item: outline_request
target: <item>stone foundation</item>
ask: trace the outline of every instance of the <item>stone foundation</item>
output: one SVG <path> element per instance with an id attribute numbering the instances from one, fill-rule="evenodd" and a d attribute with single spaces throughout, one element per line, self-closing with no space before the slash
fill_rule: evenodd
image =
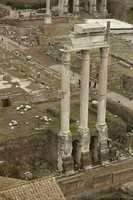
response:
<path id="1" fill-rule="evenodd" d="M 67 158 L 63 158 L 63 172 L 68 174 L 71 173 L 69 174 L 73 173 L 74 169 L 74 163 L 72 157 L 65 157 Z"/>
<path id="2" fill-rule="evenodd" d="M 87 153 L 82 153 L 81 156 L 81 168 L 84 169 L 88 169 L 89 167 L 92 163 L 90 157 L 89 152 L 85 152 Z"/>

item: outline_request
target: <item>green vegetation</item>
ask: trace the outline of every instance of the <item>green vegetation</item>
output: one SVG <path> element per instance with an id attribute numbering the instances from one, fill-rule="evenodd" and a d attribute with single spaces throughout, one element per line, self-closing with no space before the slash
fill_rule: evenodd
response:
<path id="1" fill-rule="evenodd" d="M 46 7 L 46 3 L 45 3 L 42 1 L 35 1 L 27 0 L 29 1 L 25 0 L 21 1 L 23 0 L 1 0 L 1 3 L 6 4 L 4 5 L 10 6 L 17 9 L 24 9 L 31 8 L 35 9 L 42 8 Z"/>

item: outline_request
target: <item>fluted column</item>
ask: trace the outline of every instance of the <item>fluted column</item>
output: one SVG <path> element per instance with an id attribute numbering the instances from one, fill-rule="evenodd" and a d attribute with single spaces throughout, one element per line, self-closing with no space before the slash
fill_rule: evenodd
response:
<path id="1" fill-rule="evenodd" d="M 63 133 L 67 133 L 71 131 L 69 130 L 70 114 L 70 53 L 66 52 L 63 52 L 62 50 L 61 55 L 61 60 L 62 64 L 61 69 L 62 67 L 61 72 L 62 72 L 61 83 L 61 93 L 62 91 L 61 100 L 61 130 Z"/>
<path id="2" fill-rule="evenodd" d="M 81 83 L 80 100 L 80 119 L 79 128 L 84 130 L 88 130 L 88 108 L 89 92 L 89 78 L 90 62 L 90 52 L 85 50 L 83 51 L 82 52 L 82 60 L 81 77 Z"/>
<path id="3" fill-rule="evenodd" d="M 64 14 L 65 0 L 59 0 L 58 3 L 58 12 L 59 16 L 62 16 Z"/>
<path id="4" fill-rule="evenodd" d="M 59 171 L 63 171 L 66 173 L 73 173 L 73 161 L 71 156 L 72 152 L 72 136 L 69 128 L 70 118 L 70 53 L 62 50 L 61 53 L 61 63 L 62 61 L 61 70 L 61 74 L 62 72 L 61 79 L 61 129 L 59 133 L 58 144 L 58 167 Z"/>
<path id="5" fill-rule="evenodd" d="M 50 5 L 50 0 L 46 0 L 46 13 L 44 17 L 44 23 L 47 24 L 51 24 L 51 18 Z"/>
<path id="6" fill-rule="evenodd" d="M 79 133 L 81 138 L 81 165 L 82 167 L 87 169 L 89 167 L 90 163 L 89 153 L 90 137 L 88 125 L 88 111 L 89 93 L 89 80 L 90 62 L 90 52 L 86 50 L 83 50 L 82 53 L 82 60 L 81 77 L 81 82 L 80 99 L 80 120 L 78 130 Z"/>
<path id="7" fill-rule="evenodd" d="M 79 13 L 79 0 L 75 0 L 75 10 L 74 8 L 75 12 L 75 13 Z"/>
<path id="8" fill-rule="evenodd" d="M 65 0 L 64 11 L 64 13 L 68 13 L 68 1 L 70 0 Z"/>
<path id="9" fill-rule="evenodd" d="M 100 49 L 101 51 L 101 64 L 99 74 L 99 80 L 98 97 L 98 106 L 97 121 L 97 125 L 102 125 L 102 126 L 106 124 L 105 117 L 106 119 L 106 101 L 107 85 L 107 76 L 108 60 L 108 50 L 110 49 L 106 48 L 102 48 Z"/>
<path id="10" fill-rule="evenodd" d="M 106 122 L 106 103 L 107 85 L 107 77 L 108 59 L 109 48 L 105 47 L 100 49 L 101 53 L 101 64 L 99 74 L 98 99 L 98 103 L 97 118 L 97 122 L 96 127 L 98 136 L 98 140 L 99 158 L 99 162 L 101 163 L 106 162 L 109 160 L 109 156 L 108 139 L 108 128 Z"/>
<path id="11" fill-rule="evenodd" d="M 93 13 L 97 12 L 97 0 L 93 0 Z"/>
<path id="12" fill-rule="evenodd" d="M 102 13 L 103 15 L 107 15 L 108 14 L 107 7 L 107 0 L 102 0 Z"/>

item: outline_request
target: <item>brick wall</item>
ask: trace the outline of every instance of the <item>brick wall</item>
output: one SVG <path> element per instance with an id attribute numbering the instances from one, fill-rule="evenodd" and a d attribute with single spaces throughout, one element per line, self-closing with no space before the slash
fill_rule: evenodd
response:
<path id="1" fill-rule="evenodd" d="M 58 139 L 57 134 L 50 130 L 45 130 L 41 133 L 35 134 L 27 137 L 9 141 L 7 143 L 1 144 L 0 145 L 0 159 L 1 161 L 5 161 L 6 163 L 15 165 L 16 164 L 22 164 L 34 162 L 37 160 L 41 159 L 42 160 L 46 160 L 50 162 L 56 167 L 57 165 L 57 155 Z"/>
<path id="2" fill-rule="evenodd" d="M 62 191 L 64 195 L 67 195 L 65 196 L 78 192 L 83 192 L 84 190 L 84 179 L 80 179 L 76 180 L 70 181 L 65 182 L 60 185 Z"/>
<path id="3" fill-rule="evenodd" d="M 109 186 L 115 184 L 121 183 L 125 183 L 131 181 L 133 181 L 133 168 L 128 168 L 130 169 L 126 169 L 121 171 L 114 172 L 110 174 L 109 172 L 109 174 L 105 174 L 98 176 L 94 177 L 93 180 L 93 188 L 97 189 Z"/>

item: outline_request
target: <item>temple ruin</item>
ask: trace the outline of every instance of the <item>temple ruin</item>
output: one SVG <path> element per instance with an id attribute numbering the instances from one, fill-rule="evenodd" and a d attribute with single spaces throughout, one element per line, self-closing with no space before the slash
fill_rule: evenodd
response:
<path id="1" fill-rule="evenodd" d="M 58 3 L 58 15 L 60 16 L 64 16 L 62 15 L 70 13 L 74 14 L 79 13 L 80 3 L 81 3 L 80 0 L 59 0 Z M 91 14 L 101 13 L 103 15 L 107 15 L 107 0 L 85 0 L 84 3 L 84 5 L 85 11 Z M 46 6 L 47 10 L 46 8 L 47 11 L 46 12 L 48 16 L 50 13 L 50 0 L 47 0 L 46 2 Z"/>
<path id="2" fill-rule="evenodd" d="M 105 119 L 106 113 L 106 103 L 107 81 L 107 72 L 108 60 L 109 46 L 107 40 L 106 30 L 105 26 L 99 25 L 101 24 L 76 24 L 74 27 L 74 32 L 70 34 L 69 43 L 65 48 L 60 50 L 61 54 L 62 69 L 61 86 L 61 130 L 59 134 L 59 146 L 58 163 L 58 167 L 60 171 L 71 172 L 73 171 L 73 165 L 72 151 L 73 147 L 81 149 L 76 153 L 79 153 L 76 165 L 79 165 L 79 169 L 80 168 L 88 169 L 92 162 L 92 157 L 95 162 L 100 164 L 104 162 L 109 160 L 108 137 L 107 127 Z M 69 128 L 70 118 L 70 69 L 71 53 L 74 52 L 81 52 L 82 61 L 81 72 L 81 78 L 80 101 L 80 118 L 79 125 L 77 131 L 80 137 L 79 141 L 73 141 L 71 132 Z M 96 126 L 97 134 L 91 137 L 90 136 L 88 125 L 89 85 L 90 59 L 90 52 L 94 49 L 100 49 L 101 57 L 101 65 L 99 71 L 99 80 L 98 97 L 97 120 Z M 90 158 L 90 149 L 93 145 L 92 156 Z"/>

